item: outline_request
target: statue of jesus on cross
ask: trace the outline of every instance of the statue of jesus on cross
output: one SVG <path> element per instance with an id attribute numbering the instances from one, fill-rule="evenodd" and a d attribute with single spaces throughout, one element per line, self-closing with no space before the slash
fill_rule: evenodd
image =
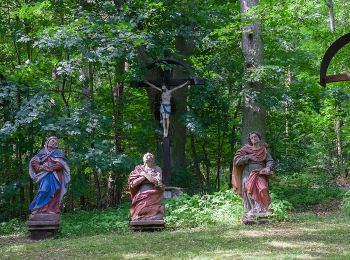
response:
<path id="1" fill-rule="evenodd" d="M 189 80 L 184 83 L 169 90 L 166 86 L 165 84 L 162 84 L 161 88 L 157 86 L 146 80 L 143 82 L 145 83 L 151 87 L 161 92 L 162 94 L 161 98 L 162 100 L 160 107 L 160 121 L 163 127 L 163 136 L 164 138 L 168 136 L 168 132 L 170 123 L 171 105 L 171 95 L 174 91 L 190 84 Z"/>

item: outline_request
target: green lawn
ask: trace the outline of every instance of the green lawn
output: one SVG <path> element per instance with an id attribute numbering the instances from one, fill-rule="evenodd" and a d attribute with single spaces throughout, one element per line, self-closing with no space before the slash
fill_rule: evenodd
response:
<path id="1" fill-rule="evenodd" d="M 321 215 L 317 215 L 313 213 L 295 213 L 289 222 L 279 223 L 257 226 L 245 226 L 240 224 L 230 225 L 223 225 L 207 228 L 199 228 L 183 230 L 148 233 L 134 233 L 122 234 L 118 233 L 100 234 L 70 238 L 51 239 L 46 241 L 34 242 L 23 236 L 0 236 L 0 258 L 17 259 L 156 259 L 277 259 L 299 259 L 350 258 L 350 218 L 334 212 Z"/>

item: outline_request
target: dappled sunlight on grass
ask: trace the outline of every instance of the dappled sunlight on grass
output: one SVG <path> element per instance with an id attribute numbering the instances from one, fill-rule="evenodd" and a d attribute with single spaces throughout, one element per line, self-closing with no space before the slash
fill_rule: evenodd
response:
<path id="1" fill-rule="evenodd" d="M 162 232 L 155 232 L 151 233 L 143 232 L 121 234 L 119 233 L 107 233 L 69 238 L 62 238 L 33 242 L 23 237 L 12 238 L 6 237 L 0 248 L 0 255 L 5 255 L 9 258 L 21 258 L 28 259 L 49 258 L 56 254 L 65 259 L 94 259 L 98 258 L 117 259 L 252 259 L 280 259 L 286 258 L 301 259 L 345 257 L 350 256 L 350 249 L 348 245 L 350 238 L 349 228 L 350 220 L 336 214 L 332 216 L 337 221 L 330 221 L 331 217 L 308 216 L 306 221 L 299 221 L 248 226 L 237 224 L 218 225 L 211 227 L 201 227 L 177 230 L 166 230 Z"/>
<path id="2" fill-rule="evenodd" d="M 248 228 L 250 229 L 244 229 L 239 231 L 239 233 L 242 237 L 259 238 L 263 237 L 268 238 L 272 238 L 276 237 L 276 236 L 285 238 L 295 236 L 301 235 L 304 231 L 310 233 L 319 231 L 320 230 L 314 228 L 294 227 L 290 227 L 286 224 L 282 227 L 274 225 L 255 226 L 249 227 Z"/>
<path id="3" fill-rule="evenodd" d="M 141 252 L 139 253 L 129 253 L 121 255 L 120 257 L 124 259 L 155 259 L 156 255 L 152 254 L 141 253 Z"/>
<path id="4" fill-rule="evenodd" d="M 14 245 L 10 246 L 6 246 L 8 247 L 5 249 L 5 253 L 10 252 L 20 252 L 24 250 L 25 249 L 25 245 Z"/>
<path id="5" fill-rule="evenodd" d="M 4 246 L 8 246 L 17 245 L 23 243 L 31 243 L 34 241 L 31 241 L 28 237 L 23 235 L 24 234 L 16 234 L 14 235 L 10 235 L 0 236 L 0 248 Z"/>
<path id="6" fill-rule="evenodd" d="M 292 248 L 310 248 L 310 247 L 318 249 L 323 248 L 327 248 L 327 246 L 322 243 L 314 242 L 304 242 L 306 241 L 298 242 L 294 242 L 296 241 L 291 242 L 287 242 L 278 240 L 273 240 L 275 241 L 270 241 L 265 244 L 267 244 L 271 246 L 283 249 Z"/>
<path id="7" fill-rule="evenodd" d="M 269 235 L 264 231 L 260 230 L 243 230 L 239 232 L 240 235 L 246 237 L 257 238 L 265 236 L 265 237 Z"/>

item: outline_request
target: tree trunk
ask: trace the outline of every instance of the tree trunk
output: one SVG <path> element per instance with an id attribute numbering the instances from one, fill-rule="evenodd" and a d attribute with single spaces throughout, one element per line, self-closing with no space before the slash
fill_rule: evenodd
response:
<path id="1" fill-rule="evenodd" d="M 337 166 L 339 174 L 342 174 L 343 170 L 343 162 L 342 141 L 341 131 L 342 123 L 342 119 L 339 115 L 341 110 L 341 103 L 339 99 L 337 94 L 335 97 L 335 110 L 337 114 L 336 117 L 335 125 L 336 143 L 336 147 Z M 329 13 L 330 31 L 333 33 L 335 30 L 335 24 L 333 4 L 333 0 L 328 0 L 327 4 L 329 9 Z"/>
<path id="2" fill-rule="evenodd" d="M 22 157 L 22 150 L 20 145 L 17 145 L 17 154 L 18 172 L 19 176 L 24 176 L 23 166 Z M 25 197 L 25 188 L 21 183 L 20 188 L 20 195 L 19 193 L 21 207 L 23 210 L 26 206 Z M 20 144 L 20 139 L 19 142 Z"/>
<path id="3" fill-rule="evenodd" d="M 220 125 L 218 125 L 217 128 L 217 163 L 216 180 L 217 189 L 220 190 L 220 185 L 221 179 L 220 181 L 221 173 L 221 168 L 222 150 L 222 133 L 220 129 Z"/>
<path id="4" fill-rule="evenodd" d="M 330 27 L 330 31 L 333 32 L 335 31 L 335 24 L 334 17 L 333 0 L 328 0 L 328 4 L 327 4 L 329 8 L 329 17 Z"/>
<path id="5" fill-rule="evenodd" d="M 115 80 L 116 84 L 114 85 L 112 81 L 110 79 L 111 89 L 113 117 L 114 139 L 115 152 L 119 152 L 119 153 L 123 152 L 122 142 L 122 137 L 123 113 L 124 105 L 123 98 L 124 90 L 124 86 L 122 82 L 118 82 L 117 80 L 125 71 L 125 66 L 124 62 L 119 63 L 115 68 Z"/>
<path id="6" fill-rule="evenodd" d="M 337 160 L 337 164 L 339 171 L 340 175 L 342 172 L 343 164 L 342 147 L 341 131 L 342 121 L 340 120 L 336 120 L 335 126 L 336 138 L 336 148 Z"/>
<path id="7" fill-rule="evenodd" d="M 209 189 L 210 183 L 210 161 L 206 148 L 206 144 L 207 144 L 206 140 L 204 140 L 201 147 L 202 147 L 202 149 L 204 157 L 205 166 L 206 172 L 206 184 Z"/>
<path id="8" fill-rule="evenodd" d="M 115 191 L 113 187 L 114 186 L 113 183 L 112 173 L 110 172 L 108 177 L 107 186 L 107 208 L 110 207 L 115 206 L 113 205 L 114 199 L 114 191 Z"/>
<path id="9" fill-rule="evenodd" d="M 176 90 L 173 95 L 172 104 L 172 113 L 170 117 L 170 127 L 172 131 L 170 131 L 170 138 L 173 137 L 173 143 L 172 141 L 173 146 L 171 148 L 171 163 L 173 171 L 180 173 L 185 172 L 186 168 L 185 143 L 186 145 L 186 129 L 185 125 L 181 122 L 182 120 L 182 116 L 186 113 L 187 109 L 186 98 L 187 100 L 187 87 L 183 87 L 183 88 Z"/>
<path id="10" fill-rule="evenodd" d="M 259 67 L 263 65 L 263 44 L 261 34 L 260 20 L 255 17 L 254 13 L 248 15 L 248 12 L 255 6 L 259 4 L 259 0 L 240 0 L 241 12 L 243 16 L 242 21 L 244 25 L 242 35 L 242 47 L 244 58 L 244 70 L 246 75 L 248 76 L 255 70 L 259 69 Z M 244 97 L 245 98 L 243 115 L 243 126 L 241 138 L 242 143 L 244 143 L 249 132 L 254 131 L 260 132 L 265 139 L 266 123 L 266 111 L 262 104 L 260 97 L 263 87 L 262 81 L 251 79 L 245 82 L 245 87 L 246 93 Z"/>
<path id="11" fill-rule="evenodd" d="M 29 158 L 32 158 L 34 153 L 34 132 L 33 125 L 31 125 L 30 128 L 29 142 L 30 146 L 29 151 Z M 34 196 L 34 186 L 33 181 L 30 177 L 29 182 L 29 201 L 31 202 L 33 200 Z"/>
<path id="12" fill-rule="evenodd" d="M 114 149 L 117 154 L 123 152 L 122 141 L 123 110 L 124 106 L 123 97 L 124 89 L 124 85 L 120 82 L 116 82 L 119 76 L 123 74 L 125 70 L 124 62 L 122 62 L 115 67 L 115 81 L 116 83 L 114 87 L 114 83 L 112 80 L 110 75 L 109 78 L 111 90 L 112 109 L 114 136 Z M 110 172 L 107 183 L 107 207 L 112 207 L 116 206 L 119 201 L 119 198 L 117 198 L 119 191 L 117 191 L 116 180 L 115 174 L 119 174 L 117 173 L 113 174 L 113 172 Z"/>
<path id="13" fill-rule="evenodd" d="M 93 169 L 93 177 L 95 186 L 96 198 L 96 205 L 98 209 L 101 209 L 102 207 L 102 197 L 101 193 L 100 184 L 99 175 L 96 169 Z"/>
<path id="14" fill-rule="evenodd" d="M 228 188 L 231 189 L 232 187 L 231 181 L 232 177 L 233 163 L 233 158 L 235 153 L 234 148 L 235 150 L 234 144 L 235 146 L 236 141 L 238 141 L 237 135 L 236 133 L 238 125 L 234 124 L 232 127 L 231 134 L 232 138 L 230 143 L 231 153 L 233 155 L 231 158 L 229 165 L 229 170 L 230 172 L 228 184 Z M 231 119 L 237 119 L 242 105 L 242 96 L 239 96 L 239 98 L 236 106 L 234 111 L 233 118 Z M 241 89 L 238 90 L 241 91 Z M 233 120 L 235 121 L 237 120 Z"/>
<path id="15" fill-rule="evenodd" d="M 173 131 L 172 131 L 174 143 L 172 149 L 171 155 L 172 167 L 176 172 L 186 172 L 186 157 L 185 153 L 186 137 L 186 128 L 182 121 L 182 117 L 187 111 L 187 103 L 188 87 L 184 87 L 175 91 L 173 95 L 173 100 L 172 107 L 174 107 L 174 111 L 170 118 L 170 126 Z M 193 43 L 188 41 L 181 37 L 176 37 L 175 42 L 175 47 L 178 52 L 186 57 L 190 56 L 194 48 Z M 174 69 L 173 74 L 173 78 L 183 78 L 189 75 L 184 75 L 182 69 Z"/>
<path id="16" fill-rule="evenodd" d="M 200 168 L 197 152 L 195 142 L 194 135 L 191 133 L 190 132 L 191 148 L 192 155 L 193 161 L 193 170 L 194 174 L 197 178 L 199 183 L 202 185 L 203 183 L 203 177 Z"/>

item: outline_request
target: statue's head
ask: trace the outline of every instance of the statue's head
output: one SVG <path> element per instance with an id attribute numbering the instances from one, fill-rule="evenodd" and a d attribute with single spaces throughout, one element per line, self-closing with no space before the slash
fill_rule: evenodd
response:
<path id="1" fill-rule="evenodd" d="M 154 162 L 154 156 L 153 154 L 148 152 L 149 153 L 144 154 L 143 158 L 143 162 L 146 163 L 148 163 L 153 164 Z"/>
<path id="2" fill-rule="evenodd" d="M 163 84 L 161 87 L 162 88 L 162 92 L 168 91 L 167 90 L 167 89 L 166 85 Z"/>
<path id="3" fill-rule="evenodd" d="M 56 136 L 52 136 L 48 138 L 45 143 L 45 147 L 50 151 L 58 147 L 58 138 Z"/>
<path id="4" fill-rule="evenodd" d="M 262 138 L 262 136 L 259 132 L 255 131 L 253 131 L 249 133 L 247 139 L 247 140 L 249 144 L 249 145 L 253 145 L 260 142 Z"/>

